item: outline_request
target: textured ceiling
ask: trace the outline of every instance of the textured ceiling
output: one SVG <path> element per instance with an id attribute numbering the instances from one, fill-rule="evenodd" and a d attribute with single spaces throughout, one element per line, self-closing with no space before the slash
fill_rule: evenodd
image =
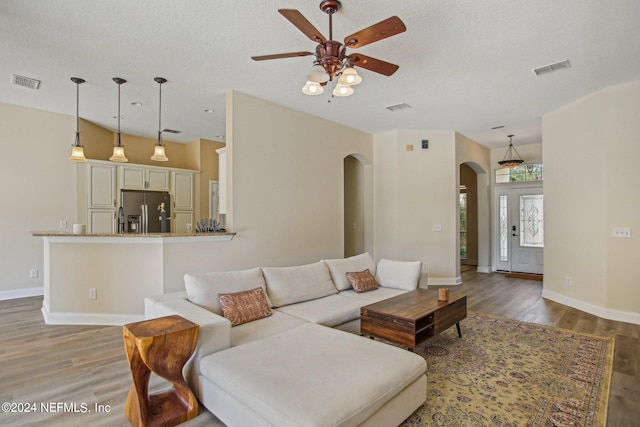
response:
<path id="1" fill-rule="evenodd" d="M 363 80 L 351 97 L 330 99 L 327 93 L 313 98 L 300 93 L 313 60 L 311 56 L 260 62 L 251 61 L 250 56 L 295 51 L 314 51 L 315 45 L 276 11 L 280 8 L 297 9 L 328 38 L 328 17 L 318 8 L 319 0 L 235 1 L 209 0 L 101 0 L 1 0 L 0 13 L 0 102 L 75 115 L 75 85 L 68 79 L 74 75 L 88 80 L 80 89 L 80 116 L 110 129 L 116 129 L 117 86 L 111 79 L 118 76 L 129 80 L 122 88 L 122 132 L 155 138 L 158 121 L 158 86 L 152 78 L 160 75 L 169 81 L 163 87 L 163 127 L 183 131 L 180 135 L 165 135 L 165 139 L 184 143 L 201 137 L 216 140 L 225 133 L 225 93 L 233 89 L 372 133 L 398 129 L 454 130 L 489 147 L 507 146 L 509 133 L 515 134 L 514 145 L 541 142 L 541 116 L 603 87 L 640 79 L 640 0 L 436 0 L 370 1 L 342 0 L 343 8 L 333 18 L 334 39 L 341 41 L 345 36 L 396 14 L 405 22 L 407 32 L 364 47 L 356 51 L 401 66 L 391 78 L 360 69 Z M 531 69 L 568 59 L 572 68 L 537 77 Z M 42 80 L 40 89 L 32 90 L 10 84 L 12 73 Z M 405 102 L 413 108 L 392 113 L 384 107 Z M 140 102 L 144 105 L 135 108 L 131 102 Z M 208 108 L 216 110 L 213 114 L 202 111 Z"/>

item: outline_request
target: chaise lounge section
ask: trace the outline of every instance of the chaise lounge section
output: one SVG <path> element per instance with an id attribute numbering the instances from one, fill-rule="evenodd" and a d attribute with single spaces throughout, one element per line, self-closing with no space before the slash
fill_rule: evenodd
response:
<path id="1" fill-rule="evenodd" d="M 368 253 L 343 259 L 324 260 L 301 266 L 256 268 L 239 271 L 184 276 L 186 291 L 145 299 L 145 313 L 148 318 L 177 314 L 200 325 L 199 343 L 193 357 L 185 367 L 185 377 L 203 405 L 229 426 L 397 426 L 426 400 L 426 364 L 423 358 L 405 350 L 359 336 L 359 316 L 361 307 L 417 288 L 421 270 L 421 262 L 380 260 L 377 265 Z M 264 295 L 264 304 L 257 319 L 232 326 L 232 321 L 226 318 L 219 295 L 244 296 L 248 293 Z M 369 285 L 374 276 L 378 288 L 359 293 L 352 288 L 362 276 Z"/>

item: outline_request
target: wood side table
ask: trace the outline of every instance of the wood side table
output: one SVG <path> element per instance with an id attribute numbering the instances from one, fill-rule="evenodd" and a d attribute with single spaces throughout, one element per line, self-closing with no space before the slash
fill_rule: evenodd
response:
<path id="1" fill-rule="evenodd" d="M 128 324 L 123 326 L 124 343 L 133 379 L 133 384 L 126 399 L 125 414 L 134 427 L 159 426 L 174 426 L 198 416 L 198 403 L 182 374 L 182 368 L 195 350 L 198 338 L 199 325 L 175 315 Z M 171 382 L 174 386 L 171 390 L 155 394 L 149 395 L 149 379 L 152 371 Z"/>

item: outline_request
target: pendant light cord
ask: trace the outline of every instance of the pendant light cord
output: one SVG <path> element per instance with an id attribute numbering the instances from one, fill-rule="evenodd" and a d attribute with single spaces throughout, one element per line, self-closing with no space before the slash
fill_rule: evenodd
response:
<path id="1" fill-rule="evenodd" d="M 79 133 L 79 84 L 80 83 L 76 82 L 77 90 L 77 95 L 76 104 L 77 108 L 76 113 L 76 133 Z"/>
<path id="2" fill-rule="evenodd" d="M 158 129 L 159 139 L 162 132 L 161 131 L 161 122 L 162 102 L 162 84 L 163 83 L 159 82 L 159 122 Z"/>

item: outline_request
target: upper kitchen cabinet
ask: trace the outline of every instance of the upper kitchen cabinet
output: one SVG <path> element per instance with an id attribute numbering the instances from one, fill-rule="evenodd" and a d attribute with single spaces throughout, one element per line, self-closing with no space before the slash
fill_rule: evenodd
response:
<path id="1" fill-rule="evenodd" d="M 194 197 L 195 193 L 194 188 L 194 172 L 173 171 L 172 174 L 172 189 L 174 205 L 174 212 L 179 211 L 193 211 L 195 208 Z"/>
<path id="2" fill-rule="evenodd" d="M 88 164 L 88 183 L 87 187 L 89 191 L 88 194 L 88 208 L 111 209 L 116 209 L 116 167 L 111 165 L 95 164 Z"/>
<path id="3" fill-rule="evenodd" d="M 120 172 L 121 189 L 147 190 L 162 191 L 169 191 L 170 177 L 170 172 L 166 169 L 145 168 L 137 166 L 124 166 L 119 166 Z"/>

